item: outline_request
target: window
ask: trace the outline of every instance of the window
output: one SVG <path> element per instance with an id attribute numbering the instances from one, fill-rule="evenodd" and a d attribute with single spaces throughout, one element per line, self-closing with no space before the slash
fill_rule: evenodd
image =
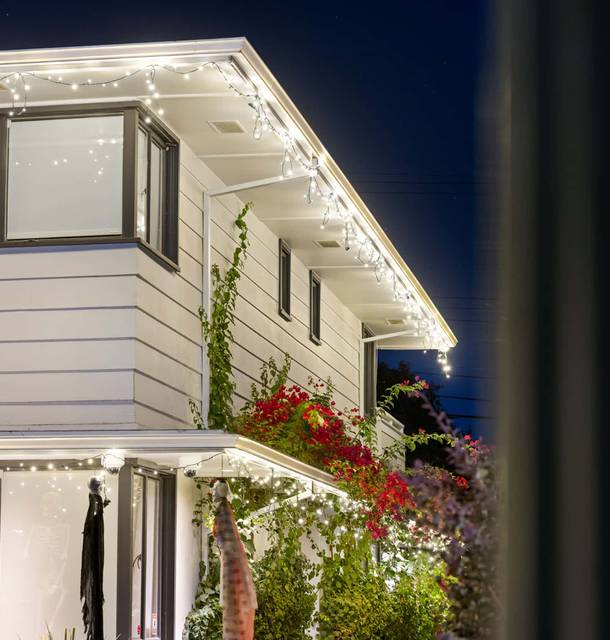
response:
<path id="1" fill-rule="evenodd" d="M 291 292 L 291 251 L 289 247 L 284 241 L 280 239 L 279 244 L 279 312 L 282 317 L 287 320 L 291 320 L 291 308 L 290 304 Z"/>
<path id="2" fill-rule="evenodd" d="M 129 638 L 147 640 L 168 640 L 173 637 L 173 599 L 175 503 L 175 477 L 168 475 L 156 474 L 140 467 L 136 469 L 127 465 L 121 472 L 120 512 L 123 516 L 128 515 L 128 521 L 121 520 L 121 533 L 129 542 L 122 558 L 129 568 L 130 574 L 119 575 L 117 617 L 118 623 L 117 632 Z"/>
<path id="3" fill-rule="evenodd" d="M 312 271 L 310 271 L 310 339 L 317 344 L 321 344 L 321 334 L 320 330 L 321 320 L 321 281 L 319 276 Z"/>
<path id="4" fill-rule="evenodd" d="M 54 120 L 15 120 L 10 122 L 8 142 L 8 199 L 7 240 L 83 236 L 121 235 L 122 230 L 122 186 L 123 118 L 116 115 L 95 117 L 83 117 Z"/>
<path id="5" fill-rule="evenodd" d="M 15 467 L 5 471 L 0 479 L 0 602 L 1 638 L 47 638 L 47 624 L 54 638 L 64 638 L 63 630 L 77 625 L 81 619 L 81 605 L 79 593 L 83 525 L 88 506 L 88 493 L 87 484 L 93 470 L 50 471 L 40 470 L 35 473 Z M 104 610 L 104 626 L 108 638 L 115 638 L 116 618 L 116 600 L 113 596 L 117 582 L 118 514 L 114 498 L 117 493 L 117 478 L 107 475 L 105 481 L 112 503 L 104 510 L 105 543 L 104 591 L 107 595 Z M 6 468 L 7 461 L 2 460 L 2 469 Z M 25 469 L 29 469 L 31 463 L 25 462 Z"/>
<path id="6" fill-rule="evenodd" d="M 164 125 L 146 112 L 137 102 L 120 105 L 81 105 L 52 110 L 45 107 L 28 109 L 27 115 L 11 118 L 0 114 L 0 241 L 11 244 L 32 242 L 43 243 L 89 241 L 94 237 L 112 241 L 118 238 L 138 241 L 153 254 L 177 264 L 178 141 Z"/>
<path id="7" fill-rule="evenodd" d="M 167 151 L 163 141 L 151 131 L 139 127 L 138 132 L 138 138 L 137 165 L 138 169 L 137 190 L 137 234 L 157 251 L 163 252 L 167 230 L 163 229 L 165 220 L 164 213 L 168 206 L 165 200 L 166 189 Z"/>
<path id="8" fill-rule="evenodd" d="M 363 350 L 362 375 L 363 389 L 362 393 L 363 403 L 363 411 L 365 416 L 369 416 L 375 411 L 376 407 L 377 389 L 377 354 L 376 341 L 365 342 Z M 363 324 L 362 335 L 364 339 L 375 335 Z"/>

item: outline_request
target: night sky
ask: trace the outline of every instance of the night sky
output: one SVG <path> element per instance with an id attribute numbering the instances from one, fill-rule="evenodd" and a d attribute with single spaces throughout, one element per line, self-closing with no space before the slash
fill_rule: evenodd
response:
<path id="1" fill-rule="evenodd" d="M 460 344 L 450 355 L 454 373 L 449 381 L 438 375 L 435 353 L 381 352 L 381 358 L 391 363 L 404 359 L 429 380 L 443 382 L 442 399 L 449 413 L 470 417 L 456 419 L 458 424 L 493 437 L 493 349 L 495 230 L 490 204 L 492 169 L 486 132 L 488 95 L 485 80 L 489 71 L 492 46 L 486 37 L 487 18 L 484 0 L 439 0 L 361 3 L 353 2 L 188 2 L 142 3 L 29 2 L 0 0 L 0 48 L 7 49 L 247 36 L 360 193 L 457 334 Z"/>

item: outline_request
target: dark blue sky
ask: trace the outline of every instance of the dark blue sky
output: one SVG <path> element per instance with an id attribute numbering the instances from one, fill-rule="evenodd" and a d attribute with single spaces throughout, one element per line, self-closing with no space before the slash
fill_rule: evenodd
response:
<path id="1" fill-rule="evenodd" d="M 484 78 L 488 69 L 490 45 L 486 40 L 486 4 L 481 0 L 439 0 L 356 3 L 352 2 L 184 2 L 144 3 L 24 2 L 20 0 L 0 0 L 0 46 L 4 49 L 237 36 L 248 37 L 361 194 L 449 322 L 461 342 L 451 355 L 454 374 L 449 381 L 439 376 L 434 354 L 383 352 L 381 357 L 390 362 L 406 359 L 426 377 L 444 382 L 445 407 L 453 414 L 493 416 L 492 341 L 493 300 L 494 226 L 486 195 L 491 192 L 489 159 L 484 152 Z M 461 419 L 458 423 L 486 431 L 492 421 Z"/>

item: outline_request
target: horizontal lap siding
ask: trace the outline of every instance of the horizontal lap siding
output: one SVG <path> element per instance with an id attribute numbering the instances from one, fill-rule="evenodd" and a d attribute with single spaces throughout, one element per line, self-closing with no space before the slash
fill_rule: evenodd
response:
<path id="1" fill-rule="evenodd" d="M 202 302 L 202 245 L 203 219 L 202 214 L 204 185 L 189 173 L 183 158 L 193 156 L 187 146 L 182 144 L 179 189 L 179 273 L 172 273 L 143 254 L 139 259 L 137 290 L 137 333 L 135 387 L 136 419 L 139 425 L 154 428 L 182 428 L 193 426 L 189 406 L 189 399 L 201 402 L 202 340 L 198 310 Z"/>
<path id="2" fill-rule="evenodd" d="M 111 425 L 118 428 L 133 427 L 135 419 L 134 394 L 135 297 L 136 287 L 136 249 L 132 246 L 93 245 L 85 247 L 67 247 L 0 250 L 0 429 L 50 427 L 80 428 L 85 425 Z"/>
<path id="3" fill-rule="evenodd" d="M 202 276 L 202 212 L 203 186 L 183 169 L 181 173 L 179 205 L 179 273 L 169 270 L 135 246 L 97 245 L 0 251 L 0 428 L 26 428 L 30 426 L 71 427 L 101 425 L 124 427 L 183 427 L 193 425 L 187 401 L 201 399 L 201 329 L 197 311 L 201 304 Z"/>
<path id="4" fill-rule="evenodd" d="M 173 273 L 134 245 L 106 245 L 0 250 L 0 429 L 23 428 L 39 425 L 74 427 L 100 425 L 123 427 L 181 427 L 193 425 L 187 401 L 201 401 L 201 328 L 197 313 L 203 285 L 202 266 L 203 190 L 222 186 L 219 179 L 183 145 L 181 159 L 179 207 L 179 273 Z M 286 322 L 277 313 L 277 237 L 251 213 L 248 218 L 251 244 L 238 292 L 233 366 L 237 385 L 236 406 L 249 396 L 251 383 L 259 379 L 260 367 L 272 354 L 279 361 L 287 351 L 292 357 L 291 383 L 307 386 L 309 378 L 331 378 L 336 386 L 339 405 L 358 404 L 359 322 L 326 287 L 322 288 L 322 346 L 309 341 L 309 285 L 307 269 L 293 256 L 293 321 Z M 212 260 L 225 267 L 237 243 L 233 221 L 242 204 L 234 195 L 213 199 Z"/>
<path id="5" fill-rule="evenodd" d="M 328 289 L 322 286 L 322 345 L 316 345 L 309 338 L 309 274 L 305 266 L 294 255 L 292 263 L 292 319 L 289 323 L 279 316 L 277 299 L 278 239 L 256 216 L 256 198 L 254 198 L 254 209 L 247 217 L 250 245 L 239 286 L 234 333 L 233 364 L 237 384 L 236 405 L 240 405 L 250 394 L 250 385 L 258 380 L 262 363 L 273 355 L 279 361 L 287 351 L 293 360 L 289 381 L 307 388 L 309 378 L 331 378 L 337 389 L 337 401 L 339 405 L 350 406 L 359 405 L 359 341 L 360 322 L 336 298 Z M 242 204 L 234 195 L 214 199 L 212 207 L 212 261 L 226 267 L 236 245 L 236 234 L 233 222 Z M 191 157 L 186 159 L 188 171 L 184 173 L 181 184 L 183 193 L 192 198 L 192 183 L 195 179 L 209 189 L 220 186 L 217 178 L 197 159 Z M 182 246 L 186 248 L 190 243 L 193 232 L 189 229 Z"/>

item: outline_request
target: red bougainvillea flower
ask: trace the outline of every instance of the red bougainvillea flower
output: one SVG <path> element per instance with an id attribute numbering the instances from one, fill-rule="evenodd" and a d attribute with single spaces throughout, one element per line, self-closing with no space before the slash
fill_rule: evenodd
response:
<path id="1" fill-rule="evenodd" d="M 297 385 L 290 387 L 282 386 L 269 397 L 255 402 L 244 415 L 243 420 L 238 425 L 238 431 L 242 434 L 272 446 L 284 437 L 288 428 L 307 446 L 308 457 L 334 475 L 335 479 L 352 497 L 365 505 L 365 523 L 374 540 L 388 536 L 388 520 L 403 520 L 407 511 L 416 507 L 406 479 L 398 472 L 389 470 L 371 448 L 352 435 L 361 431 L 365 419 L 356 408 L 343 411 L 336 410 L 335 402 L 322 397 L 318 392 L 327 386 L 323 383 L 313 383 L 315 399 Z M 403 391 L 415 394 L 428 387 L 427 383 L 418 379 L 413 385 L 407 379 L 402 382 Z"/>
<path id="2" fill-rule="evenodd" d="M 468 489 L 470 485 L 469 484 L 468 480 L 462 476 L 457 476 L 455 480 L 456 485 L 460 488 L 463 489 Z"/>

